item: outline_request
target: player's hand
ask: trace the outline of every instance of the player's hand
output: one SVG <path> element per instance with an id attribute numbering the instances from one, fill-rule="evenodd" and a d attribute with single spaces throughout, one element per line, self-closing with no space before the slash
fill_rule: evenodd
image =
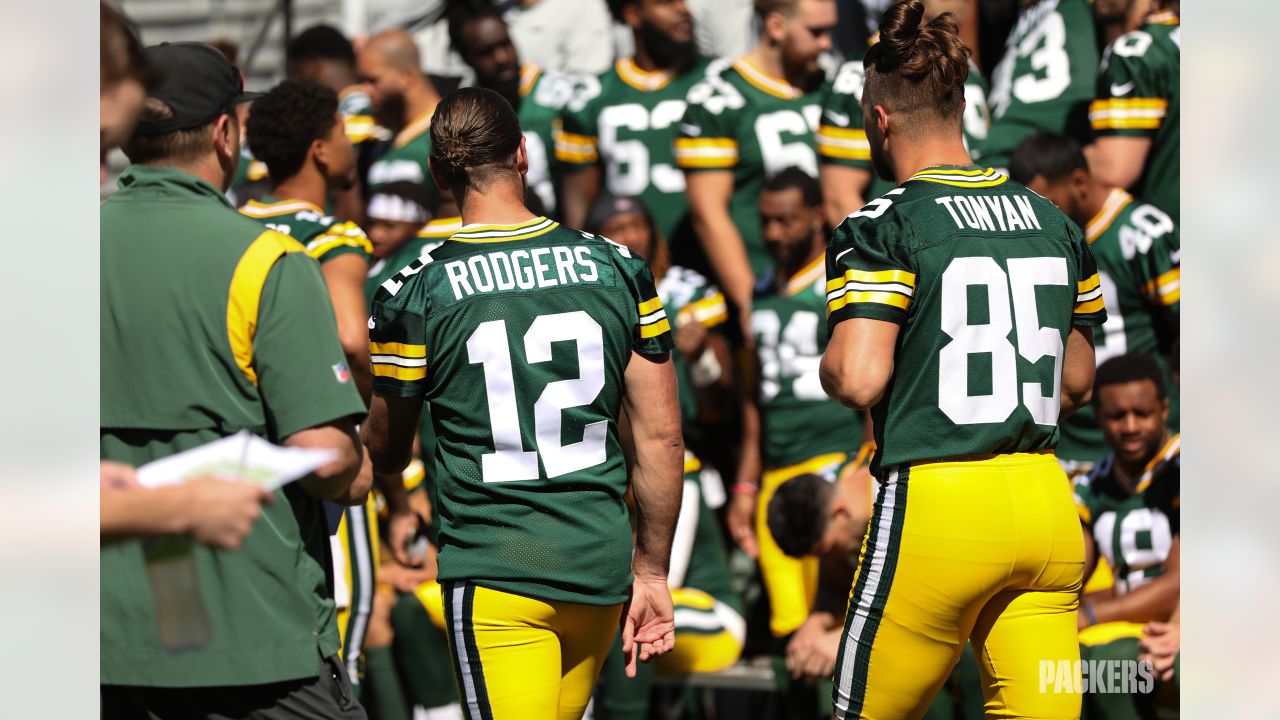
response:
<path id="1" fill-rule="evenodd" d="M 699 322 L 687 322 L 678 328 L 674 337 L 674 342 L 677 349 L 683 356 L 691 362 L 696 361 L 702 354 L 706 347 L 708 332 L 707 328 Z"/>
<path id="2" fill-rule="evenodd" d="M 755 530 L 756 501 L 758 496 L 751 494 L 734 492 L 729 502 L 726 519 L 730 534 L 736 544 L 752 559 L 757 559 L 759 550 Z"/>
<path id="3" fill-rule="evenodd" d="M 1155 673 L 1162 681 L 1172 680 L 1174 660 L 1180 648 L 1180 629 L 1178 624 L 1162 622 L 1150 622 L 1143 628 L 1144 636 L 1139 643 L 1141 653 L 1139 659 L 1151 662 Z"/>
<path id="4" fill-rule="evenodd" d="M 636 677 L 636 661 L 648 662 L 652 658 L 673 650 L 675 643 L 674 611 L 669 588 L 665 577 L 649 577 L 637 575 L 633 583 L 630 598 L 624 606 L 622 616 L 622 629 L 623 651 L 626 675 L 630 678 Z"/>
<path id="5" fill-rule="evenodd" d="M 388 537 L 387 541 L 395 561 L 402 566 L 409 568 L 422 568 L 425 563 L 425 558 L 414 550 L 414 546 L 425 527 L 426 523 L 417 511 L 410 509 L 405 509 L 392 513 L 388 521 Z"/>
<path id="6" fill-rule="evenodd" d="M 191 480 L 181 486 L 187 495 L 185 504 L 191 514 L 187 527 L 190 535 L 199 542 L 225 550 L 234 550 L 239 547 L 261 514 L 261 504 L 275 501 L 275 493 L 247 483 L 203 476 Z"/>
<path id="7" fill-rule="evenodd" d="M 136 469 L 132 466 L 118 462 L 104 460 L 100 462 L 100 490 L 104 492 L 113 491 L 135 489 L 140 487 L 136 474 Z"/>
<path id="8" fill-rule="evenodd" d="M 828 678 L 833 674 L 842 628 L 829 629 L 823 619 L 812 615 L 794 634 L 786 649 L 786 662 L 789 670 L 794 677 L 810 680 L 816 680 Z"/>

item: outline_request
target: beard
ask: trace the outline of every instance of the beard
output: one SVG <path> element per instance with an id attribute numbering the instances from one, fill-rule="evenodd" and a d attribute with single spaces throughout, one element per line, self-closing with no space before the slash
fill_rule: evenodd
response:
<path id="1" fill-rule="evenodd" d="M 375 119 L 380 126 L 387 128 L 401 129 L 406 123 L 406 103 L 402 94 L 386 95 L 380 105 L 376 108 L 374 113 Z"/>
<path id="2" fill-rule="evenodd" d="M 682 68 L 688 66 L 696 57 L 696 46 L 693 41 L 685 42 L 677 42 L 650 23 L 642 21 L 639 31 L 639 39 L 649 53 L 654 62 L 661 68 Z"/>
<path id="3" fill-rule="evenodd" d="M 512 108 L 518 111 L 520 104 L 520 75 L 518 71 L 512 80 L 501 80 L 494 78 L 483 78 L 477 77 L 477 85 L 496 92 L 509 102 Z"/>

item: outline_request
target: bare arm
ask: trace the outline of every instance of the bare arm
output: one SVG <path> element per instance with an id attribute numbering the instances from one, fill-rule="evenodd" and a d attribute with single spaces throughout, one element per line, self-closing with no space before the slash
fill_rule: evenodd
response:
<path id="1" fill-rule="evenodd" d="M 634 352 L 625 372 L 624 409 L 630 421 L 634 447 L 630 476 L 635 500 L 637 533 L 633 568 L 637 577 L 659 577 L 666 581 L 675 526 L 681 504 L 684 450 L 675 384 L 674 366 L 669 356 L 660 361 Z"/>
<path id="2" fill-rule="evenodd" d="M 338 450 L 339 457 L 300 481 L 304 489 L 314 497 L 347 505 L 358 505 L 364 501 L 372 483 L 364 452 L 356 435 L 354 422 L 347 418 L 296 432 L 285 439 L 284 445 L 291 447 Z"/>
<path id="3" fill-rule="evenodd" d="M 687 194 L 692 224 L 720 284 L 729 300 L 734 303 L 745 316 L 749 309 L 754 280 L 743 239 L 731 217 L 729 208 L 733 190 L 733 175 L 731 171 L 686 172 Z"/>
<path id="4" fill-rule="evenodd" d="M 1073 326 L 1069 332 L 1063 359 L 1060 402 L 1061 406 L 1059 420 L 1064 419 L 1076 410 L 1089 403 L 1091 399 L 1096 367 L 1093 340 L 1093 328 L 1086 326 Z"/>
<path id="5" fill-rule="evenodd" d="M 1151 137 L 1106 136 L 1098 138 L 1085 153 L 1092 174 L 1098 179 L 1106 184 L 1127 189 L 1132 188 L 1142 174 L 1151 145 Z"/>
<path id="6" fill-rule="evenodd" d="M 374 394 L 371 401 L 369 414 L 362 428 L 363 441 L 367 447 L 375 475 L 400 474 L 411 460 L 413 444 L 420 421 L 423 401 L 420 396 L 406 398 Z"/>
<path id="7" fill-rule="evenodd" d="M 825 163 L 820 170 L 820 179 L 823 199 L 824 215 L 829 226 L 834 229 L 850 214 L 856 211 L 865 204 L 864 193 L 871 180 L 871 174 L 869 170 Z"/>
<path id="8" fill-rule="evenodd" d="M 598 164 L 567 170 L 563 175 L 561 196 L 563 224 L 570 227 L 579 228 L 584 227 L 589 209 L 599 196 L 601 185 L 601 170 Z"/>
<path id="9" fill-rule="evenodd" d="M 102 489 L 100 499 L 100 541 L 107 543 L 143 536 L 175 534 L 189 534 L 199 542 L 226 550 L 238 548 L 261 513 L 261 504 L 274 501 L 274 493 L 249 484 L 202 476 L 183 484 L 150 489 L 137 486 L 126 488 Z"/>
<path id="10" fill-rule="evenodd" d="M 760 416 L 756 398 L 756 375 L 754 367 L 745 371 L 748 376 L 741 392 L 740 412 L 741 428 L 737 471 L 726 518 L 729 533 L 736 544 L 751 558 L 757 558 L 759 550 L 755 529 L 759 487 L 762 474 L 762 462 L 760 450 Z"/>
<path id="11" fill-rule="evenodd" d="M 1098 623 L 1115 621 L 1142 622 L 1167 620 L 1178 606 L 1180 583 L 1179 558 L 1180 550 L 1180 536 L 1175 536 L 1165 562 L 1163 573 L 1140 587 L 1116 597 L 1090 601 Z"/>
<path id="12" fill-rule="evenodd" d="M 371 394 L 372 377 L 369 358 L 368 313 L 364 296 L 364 285 L 368 271 L 368 262 L 360 254 L 346 253 L 323 263 L 321 268 L 337 319 L 338 335 L 354 380 L 364 402 L 368 405 Z"/>
<path id="13" fill-rule="evenodd" d="M 822 385 L 827 394 L 846 406 L 861 410 L 874 406 L 881 398 L 892 375 L 894 364 L 894 351 L 900 327 L 895 323 L 866 318 L 852 318 L 837 324 L 821 361 L 819 372 Z"/>

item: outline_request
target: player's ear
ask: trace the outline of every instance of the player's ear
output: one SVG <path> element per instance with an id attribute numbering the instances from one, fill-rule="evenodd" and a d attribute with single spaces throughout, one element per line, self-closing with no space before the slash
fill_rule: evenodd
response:
<path id="1" fill-rule="evenodd" d="M 622 20 L 627 26 L 634 30 L 640 28 L 641 22 L 639 3 L 634 2 L 624 3 L 622 10 Z"/>
<path id="2" fill-rule="evenodd" d="M 221 165 L 225 166 L 232 156 L 239 156 L 239 124 L 231 113 L 224 113 L 215 122 L 213 130 L 214 147 Z"/>
<path id="3" fill-rule="evenodd" d="M 437 188 L 446 195 L 451 194 L 451 184 L 449 180 L 448 175 L 435 156 L 428 157 L 430 173 Z"/>
<path id="4" fill-rule="evenodd" d="M 328 167 L 330 162 L 330 157 L 329 144 L 323 139 L 314 139 L 311 143 L 309 153 L 319 167 L 323 169 Z"/>
<path id="5" fill-rule="evenodd" d="M 527 156 L 526 143 L 525 139 L 522 135 L 516 154 L 516 166 L 518 171 L 521 176 L 527 175 L 529 165 Z"/>
<path id="6" fill-rule="evenodd" d="M 883 105 L 876 104 L 872 106 L 872 116 L 878 130 L 881 138 L 887 137 L 889 133 L 890 121 L 888 112 Z"/>
<path id="7" fill-rule="evenodd" d="M 784 41 L 787 33 L 788 19 L 780 12 L 771 12 L 765 16 L 763 23 L 764 35 L 771 46 L 780 46 Z"/>

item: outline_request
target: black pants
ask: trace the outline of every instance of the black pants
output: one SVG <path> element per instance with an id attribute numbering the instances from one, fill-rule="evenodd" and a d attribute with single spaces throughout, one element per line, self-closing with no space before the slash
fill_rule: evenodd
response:
<path id="1" fill-rule="evenodd" d="M 317 677 L 260 685 L 178 688 L 108 685 L 101 686 L 102 720 L 367 720 L 367 715 L 353 695 L 351 683 L 343 665 L 337 656 L 320 659 Z"/>

